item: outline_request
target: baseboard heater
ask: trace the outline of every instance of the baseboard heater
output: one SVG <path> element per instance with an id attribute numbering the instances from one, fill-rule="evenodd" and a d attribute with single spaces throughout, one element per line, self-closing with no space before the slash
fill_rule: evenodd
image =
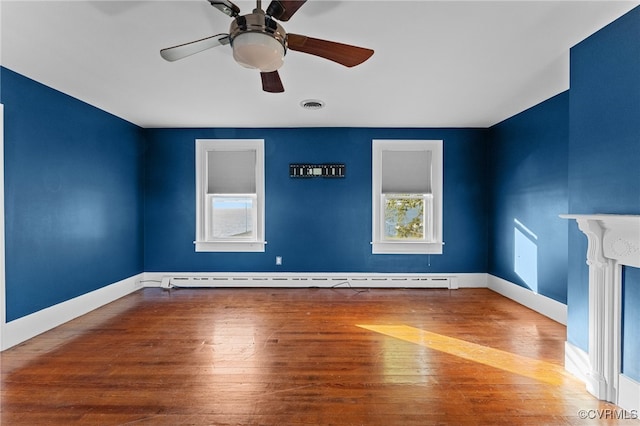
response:
<path id="1" fill-rule="evenodd" d="M 375 288 L 439 288 L 458 289 L 457 276 L 415 274 L 345 275 L 337 275 L 327 274 L 311 275 L 289 274 L 285 275 L 255 274 L 248 275 L 242 274 L 212 274 L 210 275 L 166 275 L 162 277 L 161 284 L 162 288 L 182 287 L 186 288 L 247 287 L 308 287 L 333 288 L 348 287 Z"/>

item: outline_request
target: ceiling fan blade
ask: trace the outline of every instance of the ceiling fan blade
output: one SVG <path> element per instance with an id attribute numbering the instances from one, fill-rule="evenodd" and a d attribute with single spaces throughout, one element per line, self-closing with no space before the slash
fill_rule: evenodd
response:
<path id="1" fill-rule="evenodd" d="M 267 9 L 266 14 L 278 20 L 283 21 L 288 21 L 307 0 L 290 1 L 284 0 L 273 0 L 269 5 Z"/>
<path id="2" fill-rule="evenodd" d="M 340 43 L 289 33 L 287 36 L 288 49 L 321 57 L 338 63 L 348 67 L 353 67 L 366 61 L 373 55 L 374 51 L 369 49 Z"/>
<path id="3" fill-rule="evenodd" d="M 230 40 L 228 34 L 219 34 L 191 42 L 163 49 L 159 52 L 162 58 L 168 61 L 175 61 L 208 49 L 221 45 L 229 44 Z"/>
<path id="4" fill-rule="evenodd" d="M 277 70 L 272 72 L 261 72 L 262 85 L 265 92 L 274 93 L 280 93 L 284 92 L 284 88 L 278 72 Z"/>
<path id="5" fill-rule="evenodd" d="M 235 17 L 239 16 L 240 12 L 240 8 L 229 0 L 208 0 L 211 5 L 225 14 L 231 17 Z"/>

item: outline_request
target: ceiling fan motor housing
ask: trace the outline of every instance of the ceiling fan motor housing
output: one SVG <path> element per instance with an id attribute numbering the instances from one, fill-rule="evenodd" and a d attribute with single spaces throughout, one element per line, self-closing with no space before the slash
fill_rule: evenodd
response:
<path id="1" fill-rule="evenodd" d="M 283 64 L 287 49 L 320 57 L 348 67 L 359 65 L 369 59 L 374 51 L 369 49 L 292 33 L 287 34 L 278 21 L 288 21 L 308 0 L 271 0 L 266 13 L 261 7 L 261 0 L 256 0 L 256 8 L 249 14 L 240 16 L 240 8 L 230 0 L 208 0 L 213 7 L 233 18 L 228 34 L 220 34 L 163 49 L 159 52 L 163 59 L 172 62 L 217 46 L 231 44 L 234 60 L 243 67 L 260 70 L 263 92 L 280 93 L 284 90 L 278 71 Z M 318 106 L 309 104 L 305 107 Z"/>
<path id="2" fill-rule="evenodd" d="M 238 17 L 232 21 L 229 32 L 234 58 L 239 64 L 247 68 L 258 69 L 262 72 L 274 72 L 283 65 L 283 59 L 287 49 L 286 32 L 282 26 L 261 10 L 254 10 L 253 13 Z"/>

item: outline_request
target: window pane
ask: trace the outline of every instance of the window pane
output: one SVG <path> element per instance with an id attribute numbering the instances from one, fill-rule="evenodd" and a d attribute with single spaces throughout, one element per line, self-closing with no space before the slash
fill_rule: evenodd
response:
<path id="1" fill-rule="evenodd" d="M 384 225 L 383 238 L 386 240 L 425 240 L 425 197 L 406 194 L 397 195 L 384 197 Z"/>
<path id="2" fill-rule="evenodd" d="M 211 197 L 211 209 L 210 236 L 212 240 L 227 239 L 250 239 L 254 238 L 254 224 L 255 214 L 254 210 L 255 200 L 251 197 Z"/>

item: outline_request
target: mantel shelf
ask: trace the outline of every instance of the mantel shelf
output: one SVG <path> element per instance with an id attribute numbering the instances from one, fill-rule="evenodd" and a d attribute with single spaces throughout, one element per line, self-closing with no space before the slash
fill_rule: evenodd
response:
<path id="1" fill-rule="evenodd" d="M 595 261 L 603 262 L 607 259 L 613 260 L 622 265 L 640 267 L 640 215 L 596 214 L 562 214 L 561 218 L 576 220 L 580 229 L 589 238 L 590 248 L 587 258 L 591 262 Z"/>
<path id="2" fill-rule="evenodd" d="M 560 217 L 567 219 L 586 219 L 606 221 L 609 220 L 615 220 L 619 219 L 624 220 L 638 220 L 640 224 L 640 215 L 635 215 L 613 214 L 561 214 Z"/>

